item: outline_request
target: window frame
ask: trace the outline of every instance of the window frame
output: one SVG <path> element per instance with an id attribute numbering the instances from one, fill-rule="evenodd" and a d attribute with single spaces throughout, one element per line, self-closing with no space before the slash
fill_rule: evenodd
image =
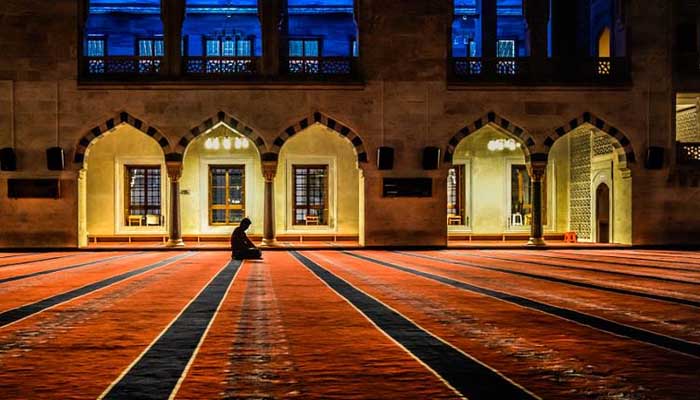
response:
<path id="1" fill-rule="evenodd" d="M 254 50 L 255 36 L 250 36 L 245 37 L 237 36 L 225 36 L 221 35 L 217 36 L 213 35 L 202 35 L 202 41 L 203 57 L 208 58 L 245 58 L 254 57 L 255 48 Z M 217 40 L 218 43 L 219 55 L 208 55 L 208 42 Z M 224 41 L 232 41 L 233 43 L 234 55 L 224 55 Z M 244 42 L 242 41 L 248 42 L 250 53 L 247 55 L 243 55 L 239 54 L 239 42 Z"/>
<path id="2" fill-rule="evenodd" d="M 288 48 L 287 55 L 289 58 L 309 60 L 313 60 L 322 58 L 323 50 L 323 37 L 305 36 L 298 36 L 296 37 L 288 37 Z M 291 47 L 291 41 L 302 41 L 302 46 L 303 54 L 300 56 L 293 56 L 289 54 Z M 317 44 L 317 50 L 318 54 L 315 56 L 308 56 L 306 53 L 306 42 L 310 42 L 314 40 Z"/>
<path id="3" fill-rule="evenodd" d="M 166 54 L 165 44 L 165 40 L 164 36 L 137 36 L 134 40 L 134 57 L 146 59 L 160 58 L 164 58 Z M 140 51 L 142 41 L 151 41 L 151 47 L 153 51 L 153 55 L 142 55 Z M 156 42 L 162 42 L 162 55 L 157 55 L 156 48 Z"/>
<path id="4" fill-rule="evenodd" d="M 123 222 L 125 226 L 129 226 L 129 216 L 134 215 L 142 215 L 144 218 L 148 215 L 158 215 L 160 219 L 158 226 L 163 226 L 163 196 L 162 189 L 163 179 L 162 166 L 155 164 L 123 164 L 124 172 L 124 211 Z M 131 186 L 130 181 L 132 177 L 132 171 L 137 169 L 152 170 L 158 171 L 158 185 L 154 188 L 149 186 L 148 179 L 148 173 L 144 171 L 144 205 L 138 207 L 145 212 L 142 214 L 136 214 L 131 212 L 136 208 L 132 208 L 131 193 Z M 155 209 L 149 205 L 149 190 L 155 190 L 159 199 L 158 209 L 158 213 L 150 213 L 148 210 Z"/>
<path id="5" fill-rule="evenodd" d="M 207 183 L 208 199 L 208 220 L 209 226 L 233 226 L 241 222 L 235 221 L 229 218 L 231 210 L 242 210 L 242 215 L 241 219 L 245 218 L 246 208 L 246 164 L 208 164 L 208 179 Z M 225 205 L 213 205 L 213 198 L 212 171 L 219 168 L 227 170 L 225 177 Z M 235 205 L 229 204 L 230 187 L 229 174 L 228 169 L 237 169 L 242 171 L 241 188 L 241 205 Z M 226 222 L 213 222 L 213 210 L 224 210 Z"/>
<path id="6" fill-rule="evenodd" d="M 86 35 L 85 40 L 84 49 L 85 53 L 84 57 L 91 58 L 102 58 L 108 56 L 108 35 Z M 89 43 L 92 41 L 101 41 L 102 43 L 103 55 L 92 55 L 88 54 L 89 48 Z"/>
<path id="7" fill-rule="evenodd" d="M 309 215 L 309 209 L 321 210 L 321 214 L 316 214 L 322 216 L 322 220 L 318 222 L 318 226 L 330 226 L 330 209 L 329 211 L 330 203 L 329 182 L 330 164 L 292 164 L 292 202 L 292 226 L 307 226 L 306 220 L 302 221 L 297 219 L 297 209 L 303 209 L 307 210 L 305 215 Z M 324 169 L 324 174 L 322 196 L 322 202 L 321 206 L 309 206 L 310 200 L 309 180 L 307 179 L 305 188 L 306 194 L 305 199 L 307 204 L 304 206 L 297 205 L 297 170 L 304 169 L 308 170 L 315 169 Z"/>

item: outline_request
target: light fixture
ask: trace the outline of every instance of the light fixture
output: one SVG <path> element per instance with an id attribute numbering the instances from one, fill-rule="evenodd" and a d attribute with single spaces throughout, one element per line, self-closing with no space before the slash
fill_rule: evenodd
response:
<path id="1" fill-rule="evenodd" d="M 230 150 L 232 146 L 231 138 L 227 136 L 225 136 L 223 140 L 223 148 L 226 150 Z"/>
<path id="2" fill-rule="evenodd" d="M 488 150 L 493 152 L 498 151 L 502 151 L 506 150 L 513 151 L 521 147 L 521 144 L 513 139 L 495 139 L 489 141 L 487 145 Z"/>

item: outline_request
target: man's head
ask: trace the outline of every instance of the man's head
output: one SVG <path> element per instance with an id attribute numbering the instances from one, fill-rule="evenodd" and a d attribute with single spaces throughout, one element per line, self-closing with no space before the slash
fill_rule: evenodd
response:
<path id="1" fill-rule="evenodd" d="M 240 227 L 241 227 L 245 230 L 252 224 L 251 220 L 248 218 L 243 218 L 240 223 Z"/>

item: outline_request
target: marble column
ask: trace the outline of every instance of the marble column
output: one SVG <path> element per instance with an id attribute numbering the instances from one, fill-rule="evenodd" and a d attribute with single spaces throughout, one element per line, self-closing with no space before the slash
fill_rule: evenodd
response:
<path id="1" fill-rule="evenodd" d="M 168 175 L 170 180 L 170 201 L 169 224 L 169 240 L 166 245 L 169 247 L 179 247 L 185 245 L 182 239 L 181 230 L 180 205 L 180 187 L 179 183 L 182 173 L 182 163 L 168 163 L 167 166 Z"/>
<path id="2" fill-rule="evenodd" d="M 274 182 L 277 166 L 277 162 L 263 162 L 264 188 L 264 220 L 263 243 L 268 246 L 274 245 L 276 243 L 275 230 L 275 209 L 274 186 Z"/>
<path id="3" fill-rule="evenodd" d="M 542 184 L 545 175 L 546 167 L 546 163 L 534 163 L 530 166 L 529 170 L 531 181 L 532 216 L 531 225 L 531 234 L 527 245 L 534 246 L 545 246 L 543 227 L 543 219 L 542 221 L 543 211 Z"/>

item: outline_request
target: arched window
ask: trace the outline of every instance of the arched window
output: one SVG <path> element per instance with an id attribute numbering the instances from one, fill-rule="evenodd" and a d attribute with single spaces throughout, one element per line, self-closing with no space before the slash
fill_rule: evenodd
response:
<path id="1" fill-rule="evenodd" d="M 255 71 L 255 58 L 262 55 L 262 39 L 260 22 L 258 16 L 258 0 L 186 0 L 186 17 L 183 27 L 183 50 L 185 70 L 188 73 L 215 73 L 219 74 L 242 73 L 250 73 Z"/>
<path id="2" fill-rule="evenodd" d="M 119 74 L 126 73 L 152 74 L 160 72 L 161 60 L 165 53 L 163 34 L 163 27 L 160 14 L 160 0 L 90 0 L 89 13 L 84 34 L 84 56 L 87 63 L 86 70 L 88 74 Z"/>

